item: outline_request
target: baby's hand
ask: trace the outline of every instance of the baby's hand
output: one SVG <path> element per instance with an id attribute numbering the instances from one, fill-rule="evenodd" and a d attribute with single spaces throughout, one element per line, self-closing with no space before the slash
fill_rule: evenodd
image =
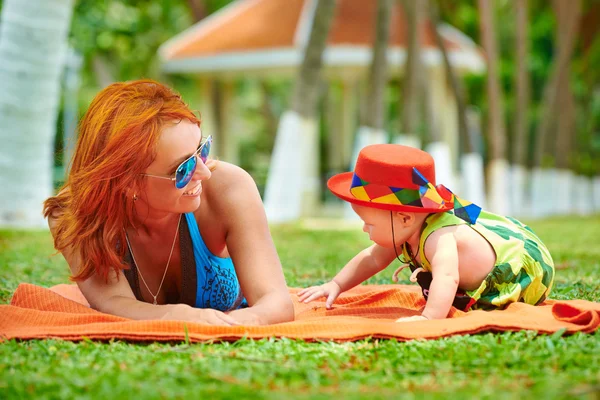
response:
<path id="1" fill-rule="evenodd" d="M 417 316 L 406 317 L 400 318 L 395 321 L 398 322 L 408 322 L 421 321 L 425 321 L 429 319 L 421 315 L 415 315 Z"/>
<path id="2" fill-rule="evenodd" d="M 319 286 L 314 286 L 301 290 L 298 294 L 300 302 L 308 303 L 321 297 L 327 297 L 326 304 L 326 309 L 331 309 L 332 305 L 335 300 L 339 295 L 341 293 L 341 289 L 339 285 L 333 281 L 331 281 Z"/>

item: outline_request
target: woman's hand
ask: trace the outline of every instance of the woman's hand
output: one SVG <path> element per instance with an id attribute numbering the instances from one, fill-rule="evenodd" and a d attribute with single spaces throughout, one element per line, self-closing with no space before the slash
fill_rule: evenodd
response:
<path id="1" fill-rule="evenodd" d="M 165 320 L 176 320 L 207 324 L 211 325 L 230 326 L 235 326 L 242 325 L 235 318 L 220 311 L 212 309 L 203 309 L 190 307 L 189 305 L 183 304 L 178 304 L 173 307 L 173 310 L 164 315 L 162 319 Z"/>
<path id="2" fill-rule="evenodd" d="M 321 297 L 327 297 L 326 304 L 326 309 L 331 309 L 332 305 L 341 292 L 341 287 L 337 283 L 332 280 L 331 281 L 319 286 L 314 286 L 301 290 L 298 294 L 300 302 L 308 303 Z"/>

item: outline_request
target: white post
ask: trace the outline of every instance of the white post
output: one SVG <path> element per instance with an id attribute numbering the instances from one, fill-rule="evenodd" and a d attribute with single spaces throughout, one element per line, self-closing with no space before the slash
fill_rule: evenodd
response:
<path id="1" fill-rule="evenodd" d="M 600 213 L 600 176 L 597 176 L 593 178 L 593 188 L 594 208 L 594 212 L 598 213 L 599 211 Z"/>
<path id="2" fill-rule="evenodd" d="M 297 220 L 303 212 L 303 202 L 314 202 L 315 191 L 318 195 L 318 176 L 315 188 L 315 176 L 308 176 L 309 170 L 314 172 L 314 167 L 307 167 L 307 164 L 316 163 L 318 169 L 318 149 L 313 148 L 317 142 L 316 137 L 318 132 L 316 120 L 304 118 L 294 111 L 288 110 L 282 116 L 280 120 L 274 147 L 271 158 L 270 167 L 265 190 L 265 207 L 269 223 L 277 223 Z"/>
<path id="3" fill-rule="evenodd" d="M 510 177 L 510 167 L 508 161 L 504 159 L 496 159 L 490 161 L 488 169 L 489 194 L 488 199 L 488 207 L 491 212 L 502 215 L 510 215 L 510 200 L 509 193 L 511 189 L 509 185 Z"/>
<path id="4" fill-rule="evenodd" d="M 478 153 L 470 153 L 468 154 L 464 154 L 461 159 L 462 184 L 460 190 L 461 191 L 456 193 L 461 197 L 485 209 L 487 208 L 487 205 L 485 193 L 485 187 L 484 168 L 483 157 Z M 452 187 L 450 190 L 454 190 Z"/>
<path id="5" fill-rule="evenodd" d="M 574 175 L 572 171 L 567 169 L 561 169 L 556 171 L 555 190 L 553 190 L 555 198 L 555 213 L 561 215 L 566 215 L 571 214 L 573 210 L 572 203 L 572 195 L 574 180 Z"/>
<path id="6" fill-rule="evenodd" d="M 424 149 L 433 157 L 435 164 L 436 180 L 436 184 L 442 184 L 453 191 L 457 190 L 453 171 L 451 150 L 449 145 L 443 142 L 432 142 Z"/>
<path id="7" fill-rule="evenodd" d="M 531 197 L 530 206 L 530 215 L 535 218 L 539 218 L 543 217 L 547 215 L 546 207 L 543 205 L 548 201 L 545 197 L 544 178 L 544 172 L 542 168 L 534 167 L 531 172 L 530 199 Z"/>
<path id="8" fill-rule="evenodd" d="M 510 176 L 510 206 L 512 215 L 517 217 L 529 215 L 529 200 L 526 189 L 528 184 L 528 172 L 526 168 L 520 165 L 511 165 Z"/>

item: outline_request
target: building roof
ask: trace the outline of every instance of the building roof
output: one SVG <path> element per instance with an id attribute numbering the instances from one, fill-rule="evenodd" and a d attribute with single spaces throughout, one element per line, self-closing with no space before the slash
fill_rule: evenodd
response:
<path id="1" fill-rule="evenodd" d="M 293 74 L 302 59 L 304 46 L 307 42 L 316 5 L 316 0 L 238 0 L 196 24 L 162 45 L 158 51 L 165 71 L 215 75 L 234 75 L 263 74 L 268 76 Z M 371 47 L 375 32 L 376 0 L 338 0 L 324 55 L 324 66 L 327 74 L 352 76 L 366 73 L 371 59 Z M 440 28 L 452 63 L 460 70 L 479 71 L 484 70 L 484 61 L 481 51 L 473 41 L 461 32 L 447 24 Z M 406 20 L 399 2 L 394 2 L 391 19 L 389 56 L 390 71 L 404 63 L 406 43 Z M 441 64 L 441 54 L 436 46 L 432 24 L 426 20 L 421 23 L 421 44 L 423 59 L 426 64 L 433 65 Z"/>

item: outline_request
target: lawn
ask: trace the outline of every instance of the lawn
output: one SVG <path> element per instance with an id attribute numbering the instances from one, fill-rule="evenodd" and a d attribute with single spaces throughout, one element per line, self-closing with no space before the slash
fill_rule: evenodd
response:
<path id="1" fill-rule="evenodd" d="M 398 342 L 391 340 L 367 340 L 351 343 L 308 343 L 284 339 L 189 345 L 184 343 L 138 345 L 119 341 L 104 343 L 86 341 L 75 343 L 53 340 L 0 343 L 0 398 L 159 398 L 331 398 L 450 398 L 600 398 L 600 334 L 563 336 L 561 332 L 551 336 L 537 336 L 535 332 L 523 331 L 514 333 L 470 335 L 431 341 Z M 578 218 L 533 221 L 529 223 L 549 247 L 558 269 L 553 298 L 600 301 L 600 217 Z M 361 231 L 309 231 L 297 226 L 282 226 L 271 229 L 290 286 L 302 286 L 322 282 L 331 277 L 344 263 L 369 242 Z M 0 231 L 0 303 L 7 303 L 19 282 L 27 282 L 45 286 L 67 282 L 67 267 L 61 256 L 49 257 L 53 251 L 49 232 Z M 393 266 L 371 279 L 368 283 L 390 283 Z"/>

